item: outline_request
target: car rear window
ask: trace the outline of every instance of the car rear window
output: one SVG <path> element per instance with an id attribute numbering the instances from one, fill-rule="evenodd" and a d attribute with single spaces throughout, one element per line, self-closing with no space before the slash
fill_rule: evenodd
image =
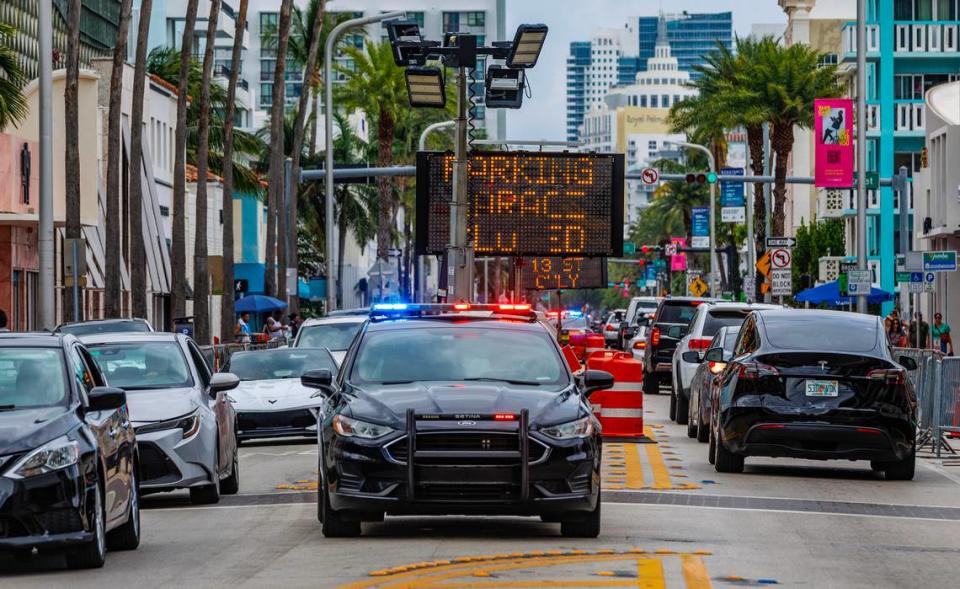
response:
<path id="1" fill-rule="evenodd" d="M 815 350 L 828 349 L 832 352 L 867 352 L 876 349 L 879 334 L 876 323 L 859 320 L 845 319 L 841 317 L 806 316 L 800 311 L 799 313 L 763 318 L 765 336 L 774 347 L 789 350 Z"/>
<path id="2" fill-rule="evenodd" d="M 664 303 L 657 321 L 661 323 L 689 324 L 695 313 L 700 303 L 696 302 L 676 302 L 672 303 Z"/>
<path id="3" fill-rule="evenodd" d="M 302 327 L 296 343 L 296 347 L 307 347 L 326 348 L 332 351 L 343 351 L 347 350 L 363 323 L 359 322 L 330 323 Z"/>
<path id="4" fill-rule="evenodd" d="M 708 312 L 704 322 L 702 337 L 712 337 L 723 327 L 740 326 L 750 311 L 747 309 L 742 310 L 732 310 L 712 311 Z"/>

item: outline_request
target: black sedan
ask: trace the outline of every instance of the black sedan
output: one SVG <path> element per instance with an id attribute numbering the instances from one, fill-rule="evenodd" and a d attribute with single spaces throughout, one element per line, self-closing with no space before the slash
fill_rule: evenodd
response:
<path id="1" fill-rule="evenodd" d="M 599 535 L 601 441 L 598 423 L 586 401 L 591 391 L 612 386 L 613 378 L 606 372 L 586 371 L 580 382 L 571 374 L 555 340 L 526 305 L 509 305 L 504 308 L 461 305 L 391 305 L 372 309 L 371 321 L 358 333 L 335 382 L 329 370 L 310 371 L 301 378 L 304 384 L 324 391 L 328 400 L 321 413 L 318 512 L 325 536 L 355 536 L 361 532 L 361 521 L 379 521 L 386 515 L 440 515 L 451 514 L 540 516 L 544 521 L 559 522 L 564 536 L 593 537 Z"/>
<path id="2" fill-rule="evenodd" d="M 104 566 L 106 550 L 128 550 L 138 548 L 140 538 L 139 501 L 137 474 L 138 460 L 134 432 L 128 415 L 124 390 L 106 388 L 103 376 L 85 348 L 72 335 L 0 335 L 0 552 L 10 552 L 19 557 L 29 557 L 34 549 L 43 550 L 63 549 L 70 568 L 92 568 Z"/>
<path id="3" fill-rule="evenodd" d="M 917 404 L 915 395 L 905 370 L 916 366 L 911 358 L 892 359 L 880 317 L 830 311 L 796 310 L 766 310 L 752 312 L 742 326 L 730 360 L 726 364 L 712 409 L 710 447 L 717 472 L 742 472 L 746 456 L 792 457 L 810 459 L 870 460 L 873 470 L 884 472 L 887 480 L 908 480 L 914 477 Z M 717 350 L 710 350 L 705 361 L 723 360 Z"/>
<path id="4" fill-rule="evenodd" d="M 725 362 L 730 359 L 739 331 L 739 326 L 726 326 L 721 328 L 710 342 L 707 352 L 714 359 L 708 361 L 701 357 L 699 352 L 695 350 L 684 352 L 683 357 L 684 361 L 699 364 L 691 381 L 688 408 L 687 433 L 688 437 L 695 438 L 700 442 L 707 443 L 709 434 L 710 404 L 713 391 L 719 383 L 719 378 L 725 367 Z M 710 352 L 715 349 L 721 350 L 718 352 Z"/>

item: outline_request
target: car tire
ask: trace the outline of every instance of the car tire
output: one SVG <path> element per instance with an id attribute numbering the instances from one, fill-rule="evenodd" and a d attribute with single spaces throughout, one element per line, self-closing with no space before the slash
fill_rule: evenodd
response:
<path id="1" fill-rule="evenodd" d="M 744 456 L 728 451 L 719 439 L 714 439 L 715 455 L 715 460 L 714 464 L 716 472 L 723 473 L 742 473 L 744 469 Z"/>
<path id="2" fill-rule="evenodd" d="M 689 409 L 689 399 L 684 397 L 682 388 L 677 387 L 676 398 L 676 420 L 679 425 L 688 425 Z"/>
<path id="3" fill-rule="evenodd" d="M 703 415 L 698 413 L 698 416 L 696 432 L 696 438 L 698 442 L 703 443 L 708 442 L 709 436 L 709 428 L 704 424 Z"/>
<path id="4" fill-rule="evenodd" d="M 694 423 L 693 415 L 691 413 L 694 405 L 688 401 L 687 420 L 687 434 L 688 438 L 696 438 L 697 434 L 698 427 Z"/>
<path id="5" fill-rule="evenodd" d="M 712 428 L 709 432 L 708 461 L 711 465 L 715 465 L 716 441 Z"/>
<path id="6" fill-rule="evenodd" d="M 659 391 L 659 383 L 655 374 L 645 373 L 643 377 L 643 394 L 647 396 L 657 394 Z"/>
<path id="7" fill-rule="evenodd" d="M 140 521 L 140 494 L 134 466 L 134 470 L 131 480 L 131 496 L 129 506 L 127 522 L 107 534 L 107 548 L 112 551 L 136 550 L 140 543 L 141 532 Z"/>
<path id="8" fill-rule="evenodd" d="M 581 518 L 561 521 L 561 536 L 571 538 L 598 538 L 601 526 L 601 501 L 598 495 L 597 503 L 595 509 L 586 516 Z"/>
<path id="9" fill-rule="evenodd" d="M 239 493 L 240 483 L 240 473 L 239 466 L 238 449 L 235 449 L 233 454 L 231 472 L 227 478 L 221 480 L 219 484 L 220 495 L 233 495 Z"/>
<path id="10" fill-rule="evenodd" d="M 881 465 L 885 475 L 886 480 L 895 481 L 904 481 L 913 480 L 915 473 L 915 464 L 916 454 L 914 449 L 908 457 L 902 460 L 882 463 Z"/>
<path id="11" fill-rule="evenodd" d="M 215 481 L 211 484 L 198 487 L 191 487 L 189 490 L 190 500 L 192 504 L 199 505 L 206 505 L 219 503 L 221 495 L 218 477 L 219 477 L 219 462 L 218 458 L 214 465 L 213 474 Z M 219 450 L 217 452 L 219 456 Z"/>
<path id="12" fill-rule="evenodd" d="M 339 538 L 356 537 L 360 536 L 362 531 L 359 519 L 355 521 L 349 521 L 344 518 L 342 513 L 332 509 L 329 500 L 328 490 L 321 483 L 318 499 L 319 508 L 323 511 L 319 516 L 322 524 L 321 529 L 324 537 L 331 538 Z"/>
<path id="13" fill-rule="evenodd" d="M 65 555 L 68 568 L 74 569 L 87 569 L 100 568 L 104 566 L 107 548 L 105 515 L 101 488 L 98 481 L 95 486 L 94 515 L 94 523 L 93 528 L 94 538 L 81 546 L 68 550 Z"/>

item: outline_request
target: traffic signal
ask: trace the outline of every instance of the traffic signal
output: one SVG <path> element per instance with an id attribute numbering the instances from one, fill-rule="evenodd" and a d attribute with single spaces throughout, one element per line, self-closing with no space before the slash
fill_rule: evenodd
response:
<path id="1" fill-rule="evenodd" d="M 646 264 L 646 260 L 642 259 L 640 259 L 639 258 L 638 263 L 640 267 L 644 267 Z"/>
<path id="2" fill-rule="evenodd" d="M 696 174 L 692 173 L 686 175 L 686 180 L 687 184 L 696 184 L 700 185 L 716 183 L 718 179 L 717 174 L 711 172 L 707 173 L 700 173 Z"/>
<path id="3" fill-rule="evenodd" d="M 643 254 L 648 254 L 652 252 L 660 252 L 663 248 L 658 245 L 642 245 L 640 248 L 640 252 Z"/>

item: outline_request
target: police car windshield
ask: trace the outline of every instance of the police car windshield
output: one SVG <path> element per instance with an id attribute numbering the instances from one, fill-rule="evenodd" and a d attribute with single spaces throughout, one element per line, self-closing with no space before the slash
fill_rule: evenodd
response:
<path id="1" fill-rule="evenodd" d="M 349 380 L 356 385 L 403 383 L 429 381 L 501 381 L 516 385 L 520 383 L 559 390 L 569 382 L 560 356 L 547 334 L 505 329 L 486 329 L 481 327 L 440 326 L 428 328 L 402 329 L 367 333 L 361 343 Z"/>

